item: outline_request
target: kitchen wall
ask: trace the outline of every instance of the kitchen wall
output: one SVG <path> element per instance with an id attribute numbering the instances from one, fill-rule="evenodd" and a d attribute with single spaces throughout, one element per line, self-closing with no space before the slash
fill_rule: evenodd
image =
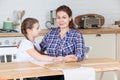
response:
<path id="1" fill-rule="evenodd" d="M 14 10 L 25 10 L 26 12 L 24 17 L 23 18 L 29 17 L 33 17 L 38 19 L 39 21 L 40 19 L 40 23 L 42 28 L 43 29 L 47 28 L 45 27 L 45 23 L 48 19 L 49 21 L 49 15 L 48 15 L 50 10 L 54 10 L 55 9 L 59 6 L 64 4 L 70 6 L 71 10 L 72 8 L 73 13 L 73 17 L 74 19 L 76 15 L 77 16 L 81 14 L 92 13 L 97 13 L 103 15 L 105 18 L 105 23 L 104 27 L 106 27 L 112 24 L 114 24 L 114 21 L 119 20 L 120 20 L 120 0 L 0 0 L 0 28 L 2 28 L 3 22 L 4 21 L 9 17 L 10 18 L 12 18 L 12 14 Z"/>

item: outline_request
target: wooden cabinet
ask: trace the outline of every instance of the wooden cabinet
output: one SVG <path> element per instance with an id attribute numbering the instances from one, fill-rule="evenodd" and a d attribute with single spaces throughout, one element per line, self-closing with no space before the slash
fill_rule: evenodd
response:
<path id="1" fill-rule="evenodd" d="M 117 60 L 119 60 L 120 62 L 120 33 L 118 33 L 117 36 L 117 44 L 116 42 L 117 48 Z"/>
<path id="2" fill-rule="evenodd" d="M 91 46 L 92 48 L 91 52 L 89 53 L 89 57 L 92 58 L 111 58 L 116 59 L 116 34 L 85 34 L 83 35 L 84 37 L 86 47 L 87 46 Z"/>
<path id="3" fill-rule="evenodd" d="M 91 52 L 89 54 L 89 58 L 111 58 L 116 59 L 116 46 L 117 48 L 116 43 L 117 40 L 116 39 L 116 34 L 84 34 L 86 35 L 82 35 L 84 36 L 85 44 L 87 46 L 91 46 L 92 48 Z M 104 72 L 103 80 L 110 80 L 113 79 L 111 80 L 115 79 L 113 77 L 113 73 L 111 72 L 108 73 L 107 71 L 105 74 Z M 100 73 L 97 73 L 96 76 L 96 80 L 99 80 L 100 77 Z M 120 39 L 120 33 L 119 35 L 119 41 Z M 120 40 L 119 43 L 120 44 Z M 120 45 L 118 46 L 120 47 Z"/>

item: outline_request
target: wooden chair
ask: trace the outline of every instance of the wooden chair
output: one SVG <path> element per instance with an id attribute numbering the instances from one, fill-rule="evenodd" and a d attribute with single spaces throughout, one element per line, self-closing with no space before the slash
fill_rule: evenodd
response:
<path id="1" fill-rule="evenodd" d="M 118 77 L 116 72 L 113 72 L 113 74 L 114 80 L 118 80 Z M 103 80 L 104 72 L 101 72 L 100 79 L 101 80 Z"/>
<path id="2" fill-rule="evenodd" d="M 15 47 L 11 47 L 13 48 L 0 48 L 0 62 L 6 62 L 4 63 L 11 62 L 15 59 L 15 56 L 17 52 L 17 48 Z"/>
<path id="3" fill-rule="evenodd" d="M 88 53 L 92 50 L 92 47 L 90 46 L 85 46 L 85 59 L 87 59 L 89 55 Z"/>
<path id="4" fill-rule="evenodd" d="M 85 58 L 86 60 L 89 56 L 89 54 L 88 54 L 92 49 L 92 47 L 90 46 L 85 46 Z M 114 80 L 118 80 L 118 77 L 116 72 L 113 72 L 113 74 Z M 103 80 L 104 72 L 101 72 L 100 77 L 100 79 L 98 80 Z"/>
<path id="5" fill-rule="evenodd" d="M 9 62 L 13 62 L 16 57 L 17 49 L 16 47 L 12 47 L 10 48 L 0 48 L 0 52 L 1 50 L 0 55 L 0 62 L 4 62 L 5 63 Z M 19 80 L 23 80 L 21 77 Z M 16 80 L 15 78 L 14 80 Z"/>

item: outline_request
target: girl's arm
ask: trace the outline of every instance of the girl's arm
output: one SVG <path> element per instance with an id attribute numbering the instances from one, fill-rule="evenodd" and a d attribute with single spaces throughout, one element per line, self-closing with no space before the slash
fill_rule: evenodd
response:
<path id="1" fill-rule="evenodd" d="M 55 60 L 56 58 L 55 57 L 51 57 L 46 55 L 42 55 L 39 53 L 33 48 L 34 49 L 30 49 L 26 50 L 27 53 L 35 59 L 39 61 L 51 61 L 51 62 Z"/>

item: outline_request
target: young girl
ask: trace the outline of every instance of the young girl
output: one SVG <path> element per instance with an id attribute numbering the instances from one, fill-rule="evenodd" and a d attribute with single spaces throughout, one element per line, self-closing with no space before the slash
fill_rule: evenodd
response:
<path id="1" fill-rule="evenodd" d="M 39 36 L 40 31 L 39 27 L 40 29 L 39 25 L 39 21 L 33 18 L 26 18 L 23 22 L 21 26 L 21 31 L 23 35 L 24 35 L 26 39 L 23 40 L 20 44 L 19 49 L 18 47 L 18 52 L 16 56 L 16 60 L 14 61 L 18 62 L 22 62 L 33 61 L 49 61 L 53 62 L 56 58 L 55 57 L 51 57 L 46 55 L 43 55 L 40 51 L 40 47 L 38 43 L 37 45 L 37 41 L 36 43 L 35 39 L 38 35 Z"/>

